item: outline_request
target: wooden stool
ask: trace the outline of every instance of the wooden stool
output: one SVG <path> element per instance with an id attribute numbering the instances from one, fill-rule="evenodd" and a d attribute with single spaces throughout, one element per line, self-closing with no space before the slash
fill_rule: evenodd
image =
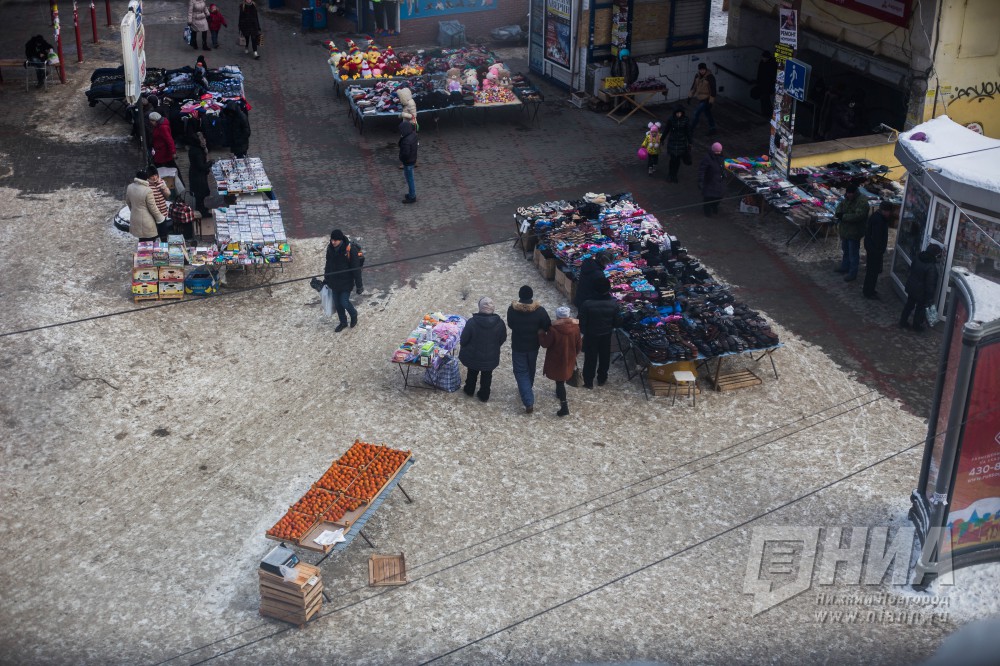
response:
<path id="1" fill-rule="evenodd" d="M 684 388 L 687 392 L 687 396 L 691 398 L 692 402 L 692 406 L 696 406 L 696 388 L 697 378 L 695 374 L 690 371 L 674 371 L 673 374 L 674 381 L 672 405 L 675 404 L 678 393 Z"/>

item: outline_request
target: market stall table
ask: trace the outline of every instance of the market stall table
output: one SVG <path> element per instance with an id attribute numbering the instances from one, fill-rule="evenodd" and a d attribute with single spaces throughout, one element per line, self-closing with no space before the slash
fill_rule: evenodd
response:
<path id="1" fill-rule="evenodd" d="M 440 313 L 430 313 L 425 315 L 420 325 L 410 333 L 408 337 L 393 354 L 391 362 L 397 365 L 403 379 L 403 388 L 441 389 L 450 391 L 457 390 L 460 379 L 460 372 L 455 354 L 466 320 L 458 315 L 447 315 Z M 414 368 L 420 368 L 424 370 L 423 382 L 415 384 L 409 384 L 410 371 Z M 444 373 L 452 373 L 446 385 L 442 385 Z M 453 381 L 458 374 L 458 383 Z M 424 382 L 431 386 L 423 386 Z"/>
<path id="2" fill-rule="evenodd" d="M 621 124 L 639 110 L 657 120 L 656 115 L 644 106 L 651 100 L 653 95 L 659 95 L 667 93 L 667 87 L 657 89 L 630 90 L 616 89 L 600 89 L 602 93 L 613 100 L 613 106 L 606 116 Z M 633 107 L 623 116 L 619 117 L 615 115 L 621 108 L 629 103 Z"/>

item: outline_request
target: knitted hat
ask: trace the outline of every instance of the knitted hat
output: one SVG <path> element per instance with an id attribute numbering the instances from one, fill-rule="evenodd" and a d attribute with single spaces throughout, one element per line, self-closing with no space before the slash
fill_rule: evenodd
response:
<path id="1" fill-rule="evenodd" d="M 520 302 L 525 303 L 531 303 L 533 298 L 533 290 L 529 285 L 524 285 L 519 289 L 518 296 Z"/>
<path id="2" fill-rule="evenodd" d="M 333 240 L 347 241 L 346 235 L 339 229 L 334 229 L 331 233 L 330 237 L 332 241 Z"/>
<path id="3" fill-rule="evenodd" d="M 721 154 L 723 150 L 723 146 L 720 142 L 716 142 L 712 144 L 711 149 L 713 153 L 717 154 Z"/>
<path id="4" fill-rule="evenodd" d="M 149 114 L 149 119 L 154 122 L 158 122 L 162 119 L 162 115 L 156 112 L 153 112 Z"/>
<path id="5" fill-rule="evenodd" d="M 567 306 L 561 306 L 556 309 L 555 313 L 558 320 L 559 319 L 565 319 L 570 317 L 570 308 Z"/>
<path id="6" fill-rule="evenodd" d="M 487 296 L 480 299 L 478 303 L 479 313 L 486 314 L 493 314 L 495 311 L 495 305 L 493 299 Z"/>

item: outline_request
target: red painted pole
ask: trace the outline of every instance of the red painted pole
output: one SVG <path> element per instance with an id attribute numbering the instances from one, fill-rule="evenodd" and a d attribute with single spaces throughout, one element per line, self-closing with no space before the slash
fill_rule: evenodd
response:
<path id="1" fill-rule="evenodd" d="M 58 6 L 54 0 L 50 0 L 50 6 L 52 17 L 52 24 L 54 28 L 55 36 L 55 40 L 57 44 L 57 53 L 59 64 L 59 74 L 61 83 L 65 84 L 66 80 L 61 33 L 58 11 Z"/>
<path id="2" fill-rule="evenodd" d="M 106 6 L 107 26 L 110 27 L 112 26 L 112 22 L 111 5 L 110 0 L 105 0 Z"/>
<path id="3" fill-rule="evenodd" d="M 84 58 L 83 59 L 82 42 L 80 32 L 79 18 L 78 5 L 77 0 L 73 0 L 73 13 L 75 34 L 78 63 L 83 62 Z"/>
<path id="4" fill-rule="evenodd" d="M 95 5 L 94 0 L 91 0 L 90 7 L 91 20 L 92 24 L 93 38 L 93 43 L 98 43 L 99 41 L 97 28 L 96 23 L 96 9 Z"/>

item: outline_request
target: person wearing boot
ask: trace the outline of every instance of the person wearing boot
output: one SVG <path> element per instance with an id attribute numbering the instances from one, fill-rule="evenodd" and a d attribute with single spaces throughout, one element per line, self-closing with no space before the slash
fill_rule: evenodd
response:
<path id="1" fill-rule="evenodd" d="M 576 359 L 582 349 L 582 338 L 578 320 L 570 318 L 570 309 L 566 305 L 556 309 L 556 322 L 551 325 L 548 330 L 539 333 L 539 342 L 546 350 L 542 375 L 556 382 L 556 396 L 560 401 L 560 408 L 556 415 L 560 417 L 568 415 L 569 411 L 565 383 L 571 378 L 576 367 Z"/>
<path id="2" fill-rule="evenodd" d="M 499 365 L 501 348 L 507 338 L 507 331 L 503 319 L 495 313 L 495 302 L 489 297 L 482 297 L 478 303 L 478 312 L 469 318 L 461 334 L 459 360 L 467 369 L 467 377 L 463 392 L 470 397 L 476 394 L 481 402 L 488 402 L 491 393 L 492 373 Z M 478 395 L 476 391 L 476 385 L 481 375 L 481 381 Z"/>
<path id="3" fill-rule="evenodd" d="M 333 292 L 334 303 L 340 324 L 334 330 L 339 333 L 349 326 L 353 328 L 357 325 L 358 314 L 350 299 L 352 289 L 356 287 L 357 294 L 363 294 L 361 255 L 357 248 L 353 247 L 347 236 L 339 228 L 331 231 L 330 242 L 327 248 L 324 276 L 324 283 Z M 346 320 L 349 313 L 350 323 Z"/>
<path id="4" fill-rule="evenodd" d="M 533 389 L 539 345 L 539 333 L 548 329 L 551 323 L 548 313 L 537 301 L 533 300 L 533 290 L 529 285 L 523 285 L 518 292 L 518 299 L 509 306 L 507 313 L 507 324 L 511 331 L 511 351 L 513 372 L 521 399 L 527 414 L 532 413 L 535 400 Z"/>
<path id="5" fill-rule="evenodd" d="M 208 42 L 209 22 L 208 24 L 209 12 L 205 0 L 189 0 L 187 23 L 191 26 L 192 32 L 192 37 L 191 44 L 192 48 L 198 49 L 197 39 L 199 32 L 201 36 L 202 49 L 206 51 L 212 50 Z"/>
<path id="6" fill-rule="evenodd" d="M 916 260 L 911 264 L 910 272 L 905 285 L 907 299 L 903 309 L 899 323 L 899 327 L 904 329 L 911 328 L 916 332 L 922 332 L 927 326 L 926 311 L 929 304 L 933 302 L 938 285 L 939 278 L 938 261 L 943 252 L 941 247 L 934 243 L 929 243 L 926 249 L 919 253 Z M 912 313 L 912 327 L 909 320 Z"/>
<path id="7" fill-rule="evenodd" d="M 620 323 L 620 318 L 618 302 L 610 293 L 611 285 L 609 280 L 603 276 L 596 284 L 596 295 L 583 303 L 579 310 L 579 323 L 583 339 L 584 362 L 582 376 L 584 388 L 592 389 L 596 373 L 597 385 L 604 385 L 607 380 L 610 363 L 611 338 L 614 330 Z"/>

